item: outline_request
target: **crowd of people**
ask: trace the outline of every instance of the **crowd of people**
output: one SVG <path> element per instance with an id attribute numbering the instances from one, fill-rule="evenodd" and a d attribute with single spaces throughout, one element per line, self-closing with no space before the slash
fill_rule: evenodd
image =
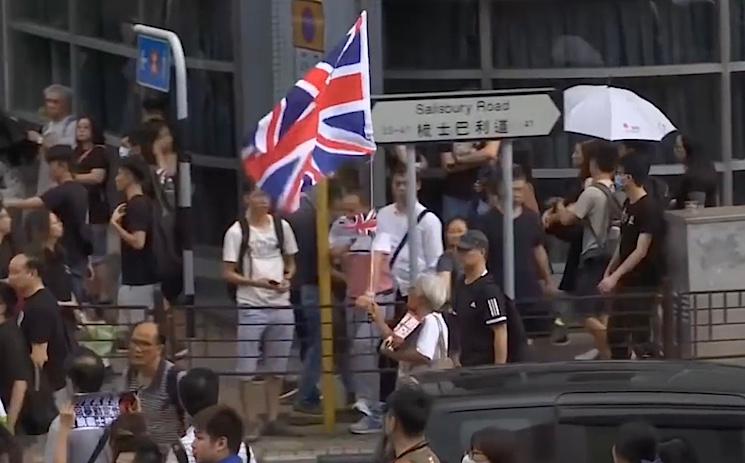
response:
<path id="1" fill-rule="evenodd" d="M 242 410 L 238 413 L 216 403 L 219 381 L 213 372 L 197 369 L 183 372 L 171 362 L 181 351 L 166 348 L 166 334 L 173 335 L 167 312 L 181 292 L 181 275 L 163 270 L 164 246 L 157 242 L 167 214 L 176 214 L 178 151 L 161 105 L 146 100 L 142 123 L 123 139 L 121 152 L 111 154 L 103 144 L 102 130 L 93 118 L 70 116 L 70 90 L 54 84 L 44 92 L 47 122 L 41 130 L 28 132 L 28 141 L 39 146 L 39 180 L 37 192 L 24 198 L 4 198 L 0 210 L 0 373 L 0 400 L 7 411 L 7 430 L 21 434 L 47 434 L 47 461 L 80 460 L 85 453 L 97 452 L 92 461 L 114 461 L 118 452 L 169 453 L 180 439 L 188 461 L 218 461 L 241 453 L 243 462 L 251 455 L 242 437 L 252 442 L 263 436 L 297 436 L 298 432 L 282 420 L 279 408 L 295 338 L 299 341 L 303 365 L 292 408 L 301 413 L 320 414 L 321 334 L 313 196 L 303 196 L 300 211 L 286 217 L 275 213 L 268 193 L 248 182 L 243 195 L 243 209 L 224 235 L 222 276 L 237 307 L 237 346 Z M 596 347 L 579 358 L 625 359 L 643 357 L 655 350 L 654 326 L 659 285 L 664 274 L 664 208 L 716 205 L 716 173 L 686 138 L 678 137 L 674 151 L 687 168 L 679 192 L 671 196 L 665 183 L 650 176 L 650 145 L 632 141 L 617 145 L 595 139 L 578 144 L 572 157 L 581 176 L 566 197 L 540 202 L 526 165 L 512 165 L 512 185 L 502 183 L 499 142 L 457 143 L 439 148 L 448 186 L 441 215 L 419 202 L 408 204 L 406 191 L 422 184 L 409 185 L 402 165 L 389 172 L 392 203 L 378 210 L 372 227 L 366 195 L 349 185 L 333 196 L 335 216 L 329 232 L 339 338 L 346 342 L 338 348 L 337 365 L 350 405 L 362 415 L 349 431 L 358 434 L 403 432 L 395 451 L 413 443 L 409 424 L 394 425 L 397 404 L 405 409 L 410 401 L 426 403 L 410 385 L 416 372 L 525 361 L 532 340 L 551 335 L 557 343 L 565 342 L 568 319 L 582 320 Z M 110 366 L 106 358 L 125 334 L 129 361 L 120 390 L 138 392 L 138 412 L 80 438 L 82 450 L 76 449 L 69 401 L 73 393 L 99 393 Z M 514 208 L 515 298 L 511 300 L 502 292 L 504 207 Z M 555 283 L 547 249 L 549 234 L 570 244 L 562 284 Z M 412 282 L 408 214 L 411 208 L 416 216 L 418 275 Z M 569 310 L 557 310 L 551 301 L 564 293 L 579 297 Z M 489 445 L 476 435 L 470 458 L 475 462 Z M 111 242 L 116 243 L 122 262 L 117 269 L 110 265 Z M 166 234 L 168 241 L 179 242 L 177 227 Z M 513 205 L 502 201 L 511 188 Z"/>

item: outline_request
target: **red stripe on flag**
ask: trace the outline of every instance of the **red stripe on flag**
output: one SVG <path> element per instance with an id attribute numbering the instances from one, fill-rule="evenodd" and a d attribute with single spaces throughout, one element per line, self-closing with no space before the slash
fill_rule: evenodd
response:
<path id="1" fill-rule="evenodd" d="M 318 107 L 322 109 L 358 101 L 363 100 L 362 88 L 360 74 L 355 74 L 351 75 L 338 77 L 331 80 L 326 88 L 319 95 L 317 99 Z"/>
<path id="2" fill-rule="evenodd" d="M 268 151 L 271 151 L 275 146 L 275 137 L 278 129 L 278 125 L 281 118 L 282 112 L 282 103 L 280 102 L 273 110 L 267 130 L 266 137 L 266 146 Z"/>
<path id="3" fill-rule="evenodd" d="M 310 84 L 315 87 L 318 91 L 322 91 L 326 86 L 326 82 L 330 74 L 327 71 L 317 67 L 315 67 L 308 71 L 303 80 L 307 81 Z"/>

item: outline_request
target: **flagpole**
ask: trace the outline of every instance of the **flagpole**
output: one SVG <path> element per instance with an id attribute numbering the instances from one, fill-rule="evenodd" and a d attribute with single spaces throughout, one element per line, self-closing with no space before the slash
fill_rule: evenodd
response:
<path id="1" fill-rule="evenodd" d="M 330 433 L 335 430 L 336 420 L 336 391 L 333 354 L 333 315 L 331 285 L 331 265 L 329 245 L 329 192 L 327 179 L 322 179 L 316 186 L 316 227 L 317 239 L 319 299 L 321 316 L 322 362 L 322 377 L 321 386 L 323 397 L 323 421 L 325 430 Z"/>

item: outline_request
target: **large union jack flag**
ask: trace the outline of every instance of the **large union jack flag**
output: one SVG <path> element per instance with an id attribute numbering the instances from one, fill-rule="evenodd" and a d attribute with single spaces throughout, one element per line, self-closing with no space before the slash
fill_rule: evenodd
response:
<path id="1" fill-rule="evenodd" d="M 260 120 L 256 129 L 242 150 L 242 158 L 247 175 L 274 199 L 278 208 L 287 212 L 294 212 L 299 206 L 301 192 L 335 171 L 344 162 L 366 157 L 375 151 L 370 104 L 368 44 L 366 13 L 363 12 L 342 42 L 300 80 L 270 113 Z"/>

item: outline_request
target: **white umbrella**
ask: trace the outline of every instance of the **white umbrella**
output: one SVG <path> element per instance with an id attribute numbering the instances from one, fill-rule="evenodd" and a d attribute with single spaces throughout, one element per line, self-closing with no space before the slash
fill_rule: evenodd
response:
<path id="1" fill-rule="evenodd" d="M 677 130 L 667 117 L 653 104 L 628 90 L 614 87 L 581 85 L 567 89 L 564 93 L 564 131 L 578 133 L 612 141 L 627 140 L 641 140 L 660 141 L 671 132 Z"/>

